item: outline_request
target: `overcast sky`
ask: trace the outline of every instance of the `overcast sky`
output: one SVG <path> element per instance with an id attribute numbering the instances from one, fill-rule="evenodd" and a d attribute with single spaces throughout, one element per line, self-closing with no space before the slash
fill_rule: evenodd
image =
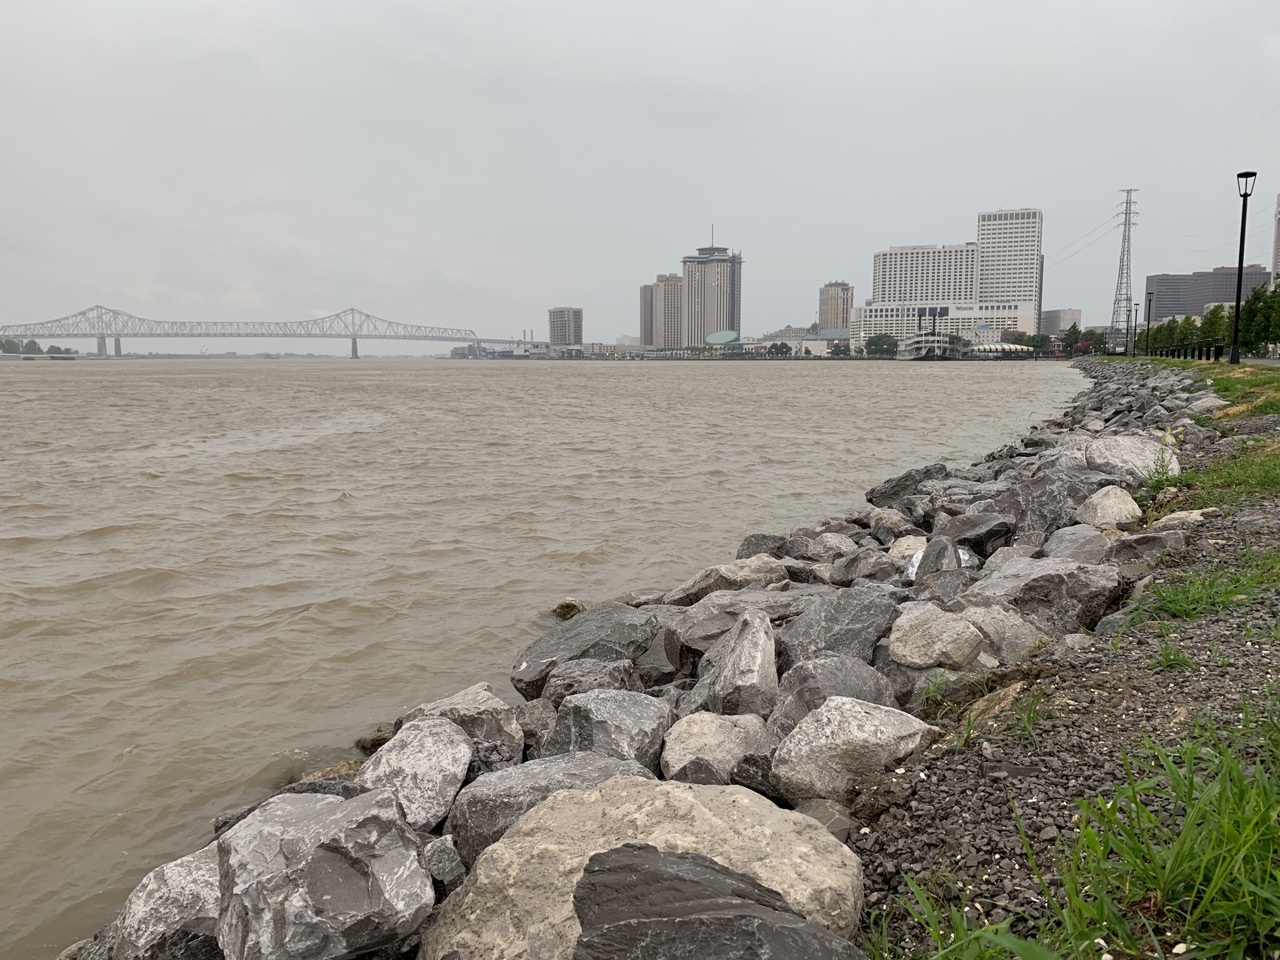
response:
<path id="1" fill-rule="evenodd" d="M 300 320 L 353 306 L 398 322 L 473 328 L 485 336 L 545 335 L 548 306 L 583 306 L 587 341 L 638 333 L 638 287 L 710 239 L 743 251 L 743 331 L 750 334 L 815 320 L 818 286 L 837 279 L 854 283 L 859 303 L 870 294 L 872 253 L 893 244 L 973 241 L 978 210 L 1031 205 L 1044 209 L 1045 308 L 1082 307 L 1088 326 L 1110 320 L 1121 234 L 1106 228 L 1125 187 L 1139 187 L 1133 262 L 1135 300 L 1147 274 L 1235 264 L 1240 206 L 1233 174 L 1245 166 L 1260 171 L 1250 218 L 1248 260 L 1269 263 L 1280 172 L 1280 3 L 1270 0 L 1107 2 L 834 2 L 517 0 L 250 0 L 7 0 L 0 5 L 0 323 L 41 322 L 99 303 L 158 320 Z M 370 352 L 424 353 L 423 344 L 365 345 Z"/>

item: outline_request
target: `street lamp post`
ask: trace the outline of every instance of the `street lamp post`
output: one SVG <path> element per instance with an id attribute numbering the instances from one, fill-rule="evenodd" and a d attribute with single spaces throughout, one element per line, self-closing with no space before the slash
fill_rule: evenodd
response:
<path id="1" fill-rule="evenodd" d="M 1146 315 L 1146 332 L 1144 348 L 1144 355 L 1149 357 L 1151 355 L 1150 334 L 1151 311 L 1154 292 L 1147 292 Z"/>
<path id="2" fill-rule="evenodd" d="M 1236 364 L 1240 363 L 1239 344 L 1239 333 L 1243 274 L 1245 251 L 1245 236 L 1247 217 L 1247 201 L 1252 192 L 1256 178 L 1256 171 L 1243 171 L 1237 174 L 1239 196 L 1242 198 L 1242 209 L 1235 309 L 1233 320 L 1232 341 L 1229 363 Z"/>
<path id="3" fill-rule="evenodd" d="M 1133 320 L 1130 341 L 1130 355 L 1136 355 L 1136 349 L 1137 327 L 1141 317 L 1141 306 L 1140 302 L 1133 302 Z"/>

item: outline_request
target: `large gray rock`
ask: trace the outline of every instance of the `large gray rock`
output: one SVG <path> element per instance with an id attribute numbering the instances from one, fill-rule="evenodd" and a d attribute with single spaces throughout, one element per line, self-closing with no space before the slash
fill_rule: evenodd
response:
<path id="1" fill-rule="evenodd" d="M 958 547 L 964 547 L 985 558 L 998 549 L 1010 543 L 1015 529 L 1016 521 L 1015 516 L 1005 513 L 970 513 L 953 517 L 939 525 L 934 532 L 935 536 L 946 537 Z"/>
<path id="2" fill-rule="evenodd" d="M 274 798 L 216 841 L 220 892 L 217 939 L 228 960 L 320 960 L 346 957 L 394 943 L 420 928 L 435 905 L 432 879 L 419 862 L 420 842 L 390 790 L 376 790 L 349 800 L 313 795 L 287 795 Z"/>
<path id="3" fill-rule="evenodd" d="M 556 665 L 583 658 L 611 661 L 622 659 L 635 660 L 647 651 L 657 629 L 657 621 L 650 614 L 621 603 L 605 603 L 589 609 L 570 620 L 553 628 L 526 649 L 513 669 L 511 677 L 512 685 L 527 700 L 541 696 L 546 679 Z"/>
<path id="4" fill-rule="evenodd" d="M 1084 502 L 1101 487 L 1115 484 L 1118 478 L 1114 475 L 1075 470 L 1047 470 L 1036 474 L 1028 480 L 1015 484 L 993 498 L 993 506 L 996 511 L 1014 516 L 1018 543 L 1029 533 L 1037 531 L 1047 533 L 1075 522 L 1075 515 Z"/>
<path id="5" fill-rule="evenodd" d="M 782 587 L 790 583 L 784 564 L 772 557 L 764 554 L 757 555 L 727 564 L 706 568 L 664 596 L 665 603 L 681 606 L 689 606 L 711 593 L 720 590 L 738 590 L 773 586 Z"/>
<path id="6" fill-rule="evenodd" d="M 686 609 L 683 614 L 666 624 L 662 631 L 666 657 L 673 664 L 689 669 L 735 624 L 740 616 L 749 610 L 759 610 L 775 622 L 791 619 L 809 609 L 821 600 L 822 595 L 791 590 L 782 592 L 761 590 L 726 591 L 712 593 Z"/>
<path id="7" fill-rule="evenodd" d="M 664 735 L 675 719 L 673 712 L 663 700 L 642 693 L 622 690 L 599 689 L 567 697 L 560 706 L 555 728 L 546 746 L 544 756 L 587 751 L 622 760 L 632 760 L 652 771 L 657 771 Z"/>
<path id="8" fill-rule="evenodd" d="M 542 697 L 528 701 L 516 708 L 517 719 L 522 729 L 526 754 L 531 760 L 539 757 L 554 729 L 556 721 L 556 710 L 549 700 Z"/>
<path id="9" fill-rule="evenodd" d="M 619 776 L 595 788 L 555 794 L 528 813 L 478 859 L 464 884 L 445 902 L 423 940 L 422 960 L 442 960 L 453 951 L 464 958 L 571 960 L 581 929 L 573 907 L 573 893 L 591 856 L 628 843 L 650 844 L 661 851 L 702 854 L 780 894 L 790 907 L 811 922 L 842 937 L 856 930 L 862 907 L 862 872 L 860 859 L 815 821 L 796 812 L 779 810 L 773 803 L 742 788 L 645 781 Z"/>
<path id="10" fill-rule="evenodd" d="M 991 655 L 1002 664 L 1019 663 L 1034 649 L 1047 649 L 1054 639 L 1038 625 L 1009 604 L 987 597 L 965 596 L 948 605 L 946 610 L 963 618 L 979 630 L 983 638 L 983 651 Z"/>
<path id="11" fill-rule="evenodd" d="M 569 789 L 586 789 L 618 775 L 653 779 L 653 774 L 645 767 L 635 762 L 584 752 L 532 760 L 513 768 L 480 778 L 460 791 L 446 824 L 446 832 L 452 835 L 462 861 L 470 866 L 485 848 L 496 841 L 525 813 L 557 791 Z"/>
<path id="12" fill-rule="evenodd" d="M 1165 553 L 1179 551 L 1186 548 L 1187 536 L 1185 532 L 1178 530 L 1141 533 L 1120 538 L 1110 543 L 1105 560 L 1110 563 L 1125 564 L 1152 561 Z"/>
<path id="13" fill-rule="evenodd" d="M 542 695 L 558 709 L 566 697 L 595 690 L 623 690 L 642 692 L 645 688 L 635 664 L 629 660 L 603 661 L 592 658 L 585 658 L 556 665 L 547 679 Z"/>
<path id="14" fill-rule="evenodd" d="M 948 469 L 944 463 L 935 463 L 925 467 L 911 469 L 868 490 L 864 495 L 867 502 L 877 507 L 895 507 L 905 498 L 916 493 L 925 481 L 945 479 L 948 475 Z"/>
<path id="15" fill-rule="evenodd" d="M 985 562 L 982 569 L 988 575 L 1000 569 L 1013 559 L 1034 557 L 1039 551 L 1040 546 L 1027 544 L 1003 547 L 994 552 Z"/>
<path id="16" fill-rule="evenodd" d="M 842 586 L 848 586 L 859 580 L 868 580 L 881 582 L 888 581 L 902 572 L 905 566 L 905 561 L 874 548 L 863 548 L 855 553 L 842 557 L 834 562 L 831 579 L 833 583 Z"/>
<path id="17" fill-rule="evenodd" d="M 797 722 L 832 696 L 840 696 L 892 707 L 897 707 L 891 685 L 880 673 L 861 659 L 825 652 L 824 654 L 795 665 L 782 676 L 779 683 L 779 698 L 783 701 L 790 699 L 801 712 L 795 718 Z"/>
<path id="18" fill-rule="evenodd" d="M 448 697 L 418 706 L 404 716 L 402 722 L 409 723 L 424 717 L 441 717 L 456 723 L 469 737 L 506 744 L 518 757 L 523 745 L 523 734 L 514 708 L 496 696 L 490 684 L 478 683 Z"/>
<path id="19" fill-rule="evenodd" d="M 1141 509 L 1128 491 L 1121 487 L 1112 485 L 1101 488 L 1091 495 L 1080 507 L 1074 516 L 1078 522 L 1100 528 L 1117 528 L 1136 522 L 1141 516 Z"/>
<path id="20" fill-rule="evenodd" d="M 859 585 L 816 600 L 807 610 L 778 629 L 776 654 L 779 668 L 784 671 L 805 660 L 811 659 L 824 650 L 870 662 L 877 642 L 888 633 L 898 614 L 898 606 L 877 589 Z"/>
<path id="21" fill-rule="evenodd" d="M 937 572 L 962 568 L 963 563 L 959 548 L 950 537 L 936 533 L 925 547 L 917 560 L 913 560 L 907 571 L 910 580 L 919 580 Z"/>
<path id="22" fill-rule="evenodd" d="M 1088 632 L 1120 597 L 1122 586 L 1118 568 L 1108 565 L 1088 565 L 1055 558 L 1035 559 L 1020 557 L 971 587 L 962 597 L 988 597 L 1008 603 L 1049 630 L 1060 634 Z"/>
<path id="23" fill-rule="evenodd" d="M 590 857 L 572 898 L 581 929 L 573 960 L 685 960 L 695 956 L 701 960 L 736 960 L 771 957 L 811 960 L 861 960 L 862 955 L 849 941 L 805 920 L 776 892 L 702 854 L 661 851 L 649 845 L 629 844 Z"/>
<path id="24" fill-rule="evenodd" d="M 882 774 L 887 766 L 934 742 L 942 731 L 898 710 L 843 697 L 832 697 L 807 715 L 781 743 L 773 759 L 772 779 L 792 804 L 811 798 L 824 798 L 848 804 L 860 785 Z"/>
<path id="25" fill-rule="evenodd" d="M 1050 535 L 1040 552 L 1043 556 L 1065 559 L 1087 564 L 1101 564 L 1106 556 L 1111 542 L 1097 527 L 1082 523 L 1061 528 Z"/>
<path id="26" fill-rule="evenodd" d="M 143 957 L 161 941 L 180 933 L 208 936 L 215 936 L 220 903 L 217 848 L 215 844 L 209 844 L 195 853 L 156 868 L 144 878 L 127 898 L 114 926 L 115 942 L 110 956 L 126 960 Z"/>
<path id="27" fill-rule="evenodd" d="M 444 888 L 446 893 L 450 893 L 462 882 L 466 874 L 466 867 L 463 863 L 451 836 L 445 835 L 429 842 L 423 847 L 420 860 L 430 876 Z"/>
<path id="28" fill-rule="evenodd" d="M 447 814 L 455 796 L 465 780 L 473 757 L 473 741 L 457 724 L 440 717 L 424 717 L 403 725 L 394 737 L 365 762 L 355 777 L 355 782 L 371 790 L 383 787 L 390 788 L 402 804 L 408 821 L 415 827 L 430 831 Z"/>
<path id="29" fill-rule="evenodd" d="M 777 703 L 778 677 L 775 659 L 775 641 L 774 630 L 768 617 L 760 611 L 750 610 L 743 614 L 717 645 L 724 647 L 724 652 L 715 665 L 707 695 L 707 705 L 712 711 L 724 714 L 756 714 L 765 718 Z"/>
<path id="30" fill-rule="evenodd" d="M 946 612 L 929 602 L 913 601 L 901 605 L 901 614 L 895 622 L 889 635 L 888 650 L 890 656 L 897 664 L 914 669 L 923 669 L 940 666 L 958 670 L 965 668 L 977 657 L 982 645 L 983 637 L 979 630 L 962 617 Z"/>
<path id="31" fill-rule="evenodd" d="M 814 559 L 821 561 L 830 562 L 838 556 L 851 552 L 856 549 L 856 544 L 852 537 L 846 534 L 828 532 L 821 534 L 813 540 L 813 547 Z"/>
<path id="32" fill-rule="evenodd" d="M 781 535 L 767 534 L 751 534 L 746 537 L 739 548 L 735 559 L 742 560 L 761 554 L 776 556 L 777 549 L 784 543 L 787 538 Z"/>
<path id="33" fill-rule="evenodd" d="M 1092 441 L 1084 449 L 1086 463 L 1091 470 L 1121 476 L 1136 482 L 1143 481 L 1160 471 L 1171 475 L 1178 475 L 1181 471 L 1178 459 L 1171 445 L 1166 445 L 1158 441 L 1139 436 L 1112 436 Z"/>
<path id="34" fill-rule="evenodd" d="M 765 721 L 755 714 L 726 716 L 708 712 L 697 712 L 676 721 L 666 733 L 661 761 L 662 776 L 667 779 L 683 779 L 689 782 L 705 782 L 677 775 L 691 763 L 699 762 L 704 770 L 709 768 L 717 783 L 728 784 L 734 767 L 749 753 L 757 752 L 764 744 Z"/>

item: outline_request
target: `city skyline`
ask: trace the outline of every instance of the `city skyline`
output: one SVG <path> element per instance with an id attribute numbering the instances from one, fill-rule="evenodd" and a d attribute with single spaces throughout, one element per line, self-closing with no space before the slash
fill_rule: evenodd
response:
<path id="1" fill-rule="evenodd" d="M 575 303 L 588 314 L 592 341 L 636 333 L 636 287 L 704 237 L 707 222 L 751 259 L 740 319 L 745 334 L 814 321 L 814 290 L 835 277 L 869 292 L 871 255 L 892 246 L 970 236 L 972 211 L 1027 205 L 1045 211 L 1043 305 L 1080 307 L 1089 325 L 1109 319 L 1120 242 L 1112 219 L 1122 186 L 1141 187 L 1132 274 L 1183 273 L 1234 263 L 1240 224 L 1235 171 L 1259 170 L 1245 259 L 1271 265 L 1275 230 L 1271 203 L 1280 187 L 1280 107 L 1272 93 L 1280 65 L 1280 10 L 1262 0 L 1241 0 L 1230 17 L 1192 0 L 1044 8 L 1033 18 L 1007 0 L 932 10 L 816 1 L 787 11 L 716 0 L 692 8 L 660 0 L 641 8 L 575 2 L 329 6 L 300 15 L 286 0 L 213 6 L 197 20 L 158 0 L 128 0 L 108 7 L 73 1 L 12 6 L 0 15 L 0 79 L 18 95 L 4 105 L 11 149 L 0 156 L 0 171 L 13 185 L 0 222 L 4 322 L 45 321 L 99 303 L 154 319 L 280 321 L 329 315 L 351 305 L 400 322 L 463 327 L 507 338 L 541 325 L 549 304 Z M 856 57 L 813 57 L 815 35 L 855 37 Z M 1164 150 L 1141 129 L 1178 129 L 1195 147 Z M 955 50 L 1000 51 L 954 62 Z M 901 50 L 911 48 L 914 68 L 902 69 Z M 274 349 L 263 340 L 226 347 Z"/>

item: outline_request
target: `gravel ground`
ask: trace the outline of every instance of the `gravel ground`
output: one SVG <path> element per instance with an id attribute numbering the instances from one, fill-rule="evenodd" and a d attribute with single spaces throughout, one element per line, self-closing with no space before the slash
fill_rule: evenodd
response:
<path id="1" fill-rule="evenodd" d="M 1066 649 L 992 676 L 991 690 L 1019 681 L 1022 705 L 1039 698 L 1033 738 L 1025 730 L 1028 708 L 1005 710 L 964 747 L 957 747 L 955 733 L 925 754 L 913 758 L 855 804 L 856 825 L 850 844 L 864 860 L 869 911 L 879 910 L 908 893 L 906 876 L 925 884 L 942 877 L 935 889 L 994 923 L 1013 916 L 1013 932 L 1028 935 L 1046 907 L 1042 889 L 1027 860 L 1014 811 L 1015 807 L 1039 865 L 1053 884 L 1063 847 L 1074 835 L 1078 800 L 1110 791 L 1124 780 L 1123 756 L 1148 738 L 1166 745 L 1178 744 L 1199 715 L 1227 724 L 1239 722 L 1243 699 L 1259 699 L 1269 685 L 1280 680 L 1280 598 L 1273 594 L 1202 619 L 1132 627 L 1118 643 L 1097 637 L 1083 650 Z M 1280 499 L 1248 502 L 1232 515 L 1212 519 L 1195 529 L 1186 553 L 1165 559 L 1155 572 L 1156 583 L 1179 574 L 1232 564 L 1246 550 L 1280 550 Z M 1156 670 L 1153 662 L 1160 642 L 1173 643 L 1196 661 L 1193 670 Z M 1240 422 L 1238 434 L 1280 433 L 1280 417 Z M 954 719 L 976 692 L 969 691 L 939 724 L 958 732 Z"/>

